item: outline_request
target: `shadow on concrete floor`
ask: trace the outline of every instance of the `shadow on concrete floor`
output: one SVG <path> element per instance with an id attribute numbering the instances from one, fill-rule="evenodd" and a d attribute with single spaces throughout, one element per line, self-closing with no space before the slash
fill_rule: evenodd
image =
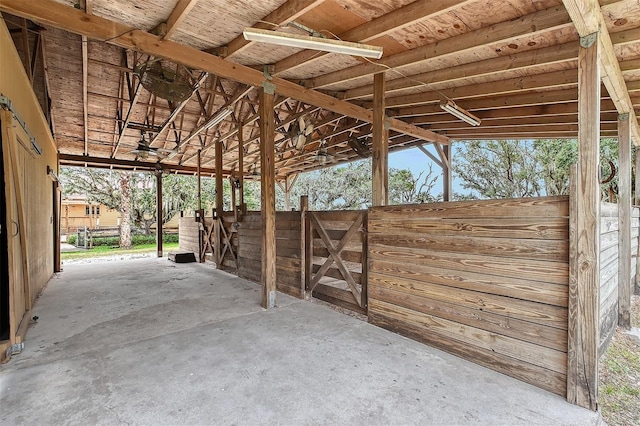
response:
<path id="1" fill-rule="evenodd" d="M 105 264 L 69 265 L 61 274 L 52 279 L 32 312 L 40 318 L 29 331 L 24 352 L 0 368 L 0 424 L 242 424 L 431 425 L 517 425 L 595 425 L 598 415 L 571 405 L 560 397 L 321 306 L 278 294 L 278 308 L 267 311 L 260 308 L 260 286 L 201 264 L 174 264 L 164 259 L 144 259 Z"/>

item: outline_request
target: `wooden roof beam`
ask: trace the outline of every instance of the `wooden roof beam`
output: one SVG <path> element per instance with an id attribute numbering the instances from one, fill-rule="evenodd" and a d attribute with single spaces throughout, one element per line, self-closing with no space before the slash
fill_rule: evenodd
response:
<path id="1" fill-rule="evenodd" d="M 89 15 L 72 7 L 66 6 L 51 0 L 3 0 L 0 4 L 0 10 L 75 33 L 100 40 L 128 49 L 133 49 L 153 56 L 162 57 L 194 69 L 199 69 L 232 80 L 257 87 L 265 85 L 273 87 L 277 94 L 296 99 L 337 113 L 368 122 L 374 121 L 372 111 L 322 93 L 301 87 L 295 83 L 276 77 L 267 80 L 262 72 L 239 64 L 233 63 L 190 47 L 166 40 L 162 40 L 147 32 L 133 28 L 121 23 L 93 15 Z M 387 122 L 391 130 L 395 130 L 428 141 L 449 144 L 448 138 L 425 129 L 417 127 L 390 117 Z"/>
<path id="2" fill-rule="evenodd" d="M 288 24 L 316 7 L 326 0 L 288 0 L 275 10 L 264 17 L 258 22 L 252 26 L 254 28 L 274 30 L 274 25 L 270 25 L 269 23 L 281 26 Z M 230 57 L 240 52 L 255 42 L 252 42 L 244 39 L 241 33 L 227 45 L 225 57 Z"/>
<path id="3" fill-rule="evenodd" d="M 559 125 L 574 125 L 578 123 L 577 113 L 571 114 L 547 117 L 538 117 L 516 118 L 506 117 L 501 119 L 487 120 L 483 120 L 482 125 L 482 129 L 490 129 L 495 130 L 503 128 L 512 128 L 515 126 L 541 127 Z M 430 125 L 429 129 L 441 131 L 447 135 L 449 131 L 458 130 L 469 130 L 469 125 L 461 121 L 457 122 L 447 122 Z M 601 123 L 616 123 L 618 116 L 617 112 L 601 114 Z"/>
<path id="4" fill-rule="evenodd" d="M 570 102 L 577 102 L 577 91 L 575 88 L 567 89 L 528 93 L 520 95 L 510 95 L 477 99 L 470 99 L 461 103 L 460 106 L 472 112 L 476 111 L 497 109 L 554 104 Z M 441 114 L 442 110 L 437 104 L 403 108 L 396 111 L 396 116 L 415 116 Z"/>
<path id="5" fill-rule="evenodd" d="M 635 111 L 628 92 L 626 86 L 619 63 L 616 56 L 611 37 L 608 32 L 602 11 L 597 0 L 562 0 L 580 36 L 585 37 L 598 32 L 597 38 L 601 51 L 599 62 L 602 69 L 602 80 L 619 113 L 624 114 L 628 113 L 630 122 L 631 134 L 635 144 L 640 147 L 640 129 Z"/>
<path id="6" fill-rule="evenodd" d="M 177 29 L 192 9 L 196 4 L 198 0 L 178 0 L 178 2 L 165 22 L 158 27 L 158 34 L 162 36 L 162 39 L 167 40 L 171 39 Z"/>
<path id="7" fill-rule="evenodd" d="M 488 26 L 440 41 L 422 46 L 381 59 L 376 62 L 369 62 L 320 76 L 305 82 L 305 87 L 318 88 L 374 74 L 381 71 L 386 71 L 390 68 L 399 68 L 424 62 L 431 61 L 435 58 L 456 54 L 483 46 L 498 43 L 503 43 L 525 35 L 530 36 L 570 26 L 571 22 L 565 9 L 561 5 L 530 14 L 520 18 Z"/>
<path id="8" fill-rule="evenodd" d="M 422 92 L 409 95 L 387 98 L 387 108 L 401 108 L 407 106 L 413 106 L 432 103 L 446 100 L 447 98 L 455 100 L 490 96 L 495 96 L 540 89 L 559 88 L 570 86 L 577 86 L 578 78 L 576 70 L 565 70 L 548 73 L 544 73 L 508 79 L 468 85 L 450 88 L 441 88 L 436 91 Z M 371 104 L 367 102 L 362 105 L 367 107 Z"/>
<path id="9" fill-rule="evenodd" d="M 83 110 L 84 153 L 85 157 L 89 155 L 88 146 L 88 72 L 88 40 L 86 36 L 81 36 L 82 73 L 82 88 Z M 92 14 L 93 0 L 84 0 L 81 5 L 87 14 Z"/>
<path id="10" fill-rule="evenodd" d="M 564 103 L 548 104 L 528 106 L 517 106 L 506 109 L 497 109 L 474 112 L 484 123 L 491 120 L 511 118 L 512 119 L 534 117 L 542 118 L 546 117 L 550 117 L 558 115 L 577 114 L 577 101 L 569 101 Z M 457 121 L 457 119 L 449 114 L 446 114 L 439 110 L 430 115 L 424 115 L 406 120 L 417 125 L 429 125 L 433 123 Z M 615 106 L 611 100 L 601 100 L 601 112 L 616 112 Z"/>
<path id="11" fill-rule="evenodd" d="M 60 165 L 87 167 L 124 169 L 127 170 L 134 169 L 148 171 L 156 171 L 161 170 L 181 173 L 182 174 L 193 174 L 197 173 L 197 167 L 191 166 L 182 166 L 174 164 L 166 164 L 129 160 L 125 160 L 101 157 L 88 157 L 80 155 L 65 154 L 61 153 L 59 156 Z M 215 175 L 217 170 L 209 168 L 203 168 L 201 173 Z M 232 171 L 223 169 L 222 172 L 225 176 L 231 175 Z"/>
<path id="12" fill-rule="evenodd" d="M 506 72 L 543 65 L 555 64 L 577 60 L 578 46 L 574 42 L 564 44 L 484 60 L 409 76 L 411 78 L 398 78 L 387 81 L 387 97 L 394 92 L 424 86 L 428 88 L 434 85 L 444 83 L 451 83 L 461 80 L 476 77 L 493 75 L 497 73 Z M 343 99 L 347 100 L 371 96 L 373 92 L 373 84 L 347 90 Z"/>
<path id="13" fill-rule="evenodd" d="M 337 36 L 341 40 L 366 43 L 400 29 L 414 24 L 422 20 L 445 13 L 456 7 L 460 7 L 475 0 L 442 0 L 438 1 L 428 0 L 418 0 L 342 33 Z M 328 52 L 320 52 L 313 50 L 304 50 L 279 61 L 275 65 L 275 75 L 305 65 L 324 56 Z"/>

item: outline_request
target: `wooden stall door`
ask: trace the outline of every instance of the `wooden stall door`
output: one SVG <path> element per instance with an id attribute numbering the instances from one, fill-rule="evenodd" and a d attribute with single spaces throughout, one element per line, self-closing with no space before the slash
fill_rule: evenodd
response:
<path id="1" fill-rule="evenodd" d="M 307 245 L 306 292 L 314 297 L 360 313 L 367 314 L 367 278 L 366 219 L 367 215 L 365 211 L 333 211 L 317 212 L 309 211 L 307 217 L 310 240 Z"/>
<path id="2" fill-rule="evenodd" d="M 9 277 L 10 327 L 10 340 L 15 341 L 22 322 L 26 320 L 26 314 L 30 309 L 31 301 L 29 291 L 25 227 L 25 206 L 22 202 L 26 199 L 27 181 L 27 159 L 31 153 L 22 145 L 31 141 L 18 124 L 14 122 L 10 114 L 3 113 L 1 121 L 2 131 L 2 142 L 5 189 L 8 254 Z"/>

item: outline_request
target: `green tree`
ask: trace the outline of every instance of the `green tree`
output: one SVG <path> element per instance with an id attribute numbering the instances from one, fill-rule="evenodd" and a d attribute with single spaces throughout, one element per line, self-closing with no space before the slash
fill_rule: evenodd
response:
<path id="1" fill-rule="evenodd" d="M 300 175 L 292 190 L 291 199 L 291 204 L 293 208 L 299 207 L 299 197 L 306 194 L 309 198 L 309 209 L 314 210 L 330 210 L 363 209 L 371 205 L 372 193 L 372 173 L 370 160 L 361 160 L 341 166 L 327 168 Z M 389 203 L 398 204 L 431 202 L 439 199 L 441 195 L 434 196 L 432 192 L 437 180 L 431 168 L 426 173 L 421 173 L 416 177 L 409 169 L 398 169 L 390 168 L 389 173 Z M 283 210 L 285 205 L 283 191 L 277 187 L 277 208 Z"/>
<path id="2" fill-rule="evenodd" d="M 453 170 L 461 182 L 462 187 L 469 190 L 483 198 L 512 198 L 540 196 L 544 190 L 543 183 L 540 179 L 540 166 L 535 155 L 532 142 L 528 141 L 504 140 L 491 140 L 489 141 L 472 141 L 458 144 L 454 160 Z"/>
<path id="3" fill-rule="evenodd" d="M 98 203 L 119 211 L 123 219 L 121 223 L 120 246 L 126 248 L 131 246 L 130 220 L 131 216 L 131 173 L 109 170 L 71 167 L 61 167 L 60 176 L 64 195 L 81 194 L 85 196 L 87 201 Z"/>
<path id="4" fill-rule="evenodd" d="M 441 194 L 434 197 L 432 193 L 436 183 L 438 176 L 433 174 L 432 166 L 430 164 L 427 173 L 423 171 L 416 176 L 408 169 L 397 169 L 391 168 L 389 171 L 389 204 L 425 203 L 438 201 L 442 198 Z"/>
<path id="5" fill-rule="evenodd" d="M 472 191 L 466 194 L 455 194 L 456 199 L 479 197 L 484 198 L 514 198 L 547 195 L 566 195 L 569 191 L 570 166 L 578 161 L 578 145 L 576 139 L 542 139 L 533 141 L 517 141 L 513 140 L 493 141 L 473 141 L 456 144 L 453 169 L 462 187 Z M 618 145 L 616 139 L 603 139 L 600 144 L 601 174 L 603 180 L 610 176 L 617 168 Z M 601 185 L 603 198 L 612 202 L 617 198 L 617 176 Z"/>

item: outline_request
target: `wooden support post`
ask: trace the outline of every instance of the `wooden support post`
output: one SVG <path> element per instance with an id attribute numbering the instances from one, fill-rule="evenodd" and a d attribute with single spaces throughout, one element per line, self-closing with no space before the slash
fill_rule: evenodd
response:
<path id="1" fill-rule="evenodd" d="M 244 144 L 243 123 L 239 121 L 238 126 L 238 159 L 239 179 L 240 183 L 239 188 L 239 203 L 242 213 L 245 214 L 246 210 L 244 202 Z"/>
<path id="2" fill-rule="evenodd" d="M 579 132 L 578 136 L 579 146 L 576 189 L 572 197 L 577 197 L 571 208 L 571 228 L 572 247 L 575 251 L 570 255 L 570 275 L 569 298 L 567 396 L 569 402 L 595 411 L 598 407 L 598 371 L 600 264 L 600 197 L 599 174 L 600 118 L 600 94 L 601 78 L 599 61 L 600 57 L 600 44 L 597 39 L 599 34 L 595 33 L 585 37 L 581 37 L 578 62 L 579 83 L 578 88 L 579 93 L 578 108 Z"/>
<path id="3" fill-rule="evenodd" d="M 452 191 L 452 169 L 451 156 L 452 148 L 451 144 L 442 146 L 444 156 L 443 167 L 443 201 L 447 202 L 451 201 Z"/>
<path id="4" fill-rule="evenodd" d="M 234 215 L 234 222 L 238 222 L 237 207 L 237 199 L 236 192 L 237 194 L 237 189 L 235 185 L 235 180 L 236 178 L 232 176 L 230 180 L 231 196 L 231 203 L 232 211 Z"/>
<path id="5" fill-rule="evenodd" d="M 223 147 L 222 142 L 218 141 L 215 144 L 215 165 L 216 173 L 215 177 L 216 191 L 216 210 L 217 216 L 221 216 L 224 210 L 224 201 L 223 194 L 224 196 L 223 181 L 222 165 L 223 155 Z"/>
<path id="6" fill-rule="evenodd" d="M 157 220 L 156 225 L 157 239 L 156 237 L 157 245 L 157 257 L 163 257 L 163 214 L 162 183 L 163 181 L 162 176 L 162 172 L 158 171 L 160 172 L 156 172 L 156 214 Z"/>
<path id="7" fill-rule="evenodd" d="M 618 199 L 619 236 L 618 247 L 618 325 L 630 330 L 631 324 L 631 298 L 633 282 L 631 278 L 631 167 L 631 143 L 629 113 L 618 115 L 619 170 L 618 179 L 619 194 Z"/>
<path id="8" fill-rule="evenodd" d="M 221 141 L 215 141 L 215 165 L 216 173 L 215 177 L 216 191 L 216 217 L 213 218 L 212 226 L 215 227 L 213 248 L 214 252 L 214 257 L 217 269 L 221 269 L 222 258 L 221 254 L 222 246 L 220 227 L 223 226 L 221 219 L 224 211 L 224 202 L 223 175 L 222 171 L 223 165 L 223 145 Z"/>
<path id="9" fill-rule="evenodd" d="M 276 269 L 275 206 L 275 188 L 274 147 L 275 129 L 274 102 L 274 93 L 266 83 L 264 88 L 260 92 L 260 146 L 261 168 L 261 199 L 262 221 L 261 283 L 262 289 L 262 307 L 266 309 L 275 307 L 276 301 Z"/>
<path id="10" fill-rule="evenodd" d="M 291 192 L 291 188 L 289 176 L 287 176 L 284 183 L 285 185 L 285 189 L 284 193 L 285 199 L 285 211 L 289 211 L 291 210 L 290 206 L 291 204 L 290 200 Z"/>
<path id="11" fill-rule="evenodd" d="M 292 189 L 297 181 L 299 174 L 295 174 L 293 175 L 287 175 L 285 178 L 284 184 L 285 206 L 285 211 L 289 211 L 293 209 L 291 209 L 291 193 Z"/>
<path id="12" fill-rule="evenodd" d="M 307 216 L 308 212 L 308 196 L 304 195 L 300 197 L 301 227 L 301 253 L 302 257 L 301 274 L 301 283 L 302 297 L 307 300 L 311 295 L 306 293 L 306 289 L 309 281 L 312 265 L 312 260 L 308 253 L 308 248 L 312 242 L 310 232 L 310 222 Z"/>
<path id="13" fill-rule="evenodd" d="M 200 213 L 202 209 L 202 203 L 201 182 L 201 150 L 198 150 L 197 153 L 197 209 Z"/>
<path id="14" fill-rule="evenodd" d="M 372 200 L 373 206 L 383 206 L 388 204 L 388 130 L 385 123 L 385 87 L 386 85 L 384 73 L 376 73 L 374 77 L 373 111 L 372 154 L 373 159 L 372 170 Z"/>

